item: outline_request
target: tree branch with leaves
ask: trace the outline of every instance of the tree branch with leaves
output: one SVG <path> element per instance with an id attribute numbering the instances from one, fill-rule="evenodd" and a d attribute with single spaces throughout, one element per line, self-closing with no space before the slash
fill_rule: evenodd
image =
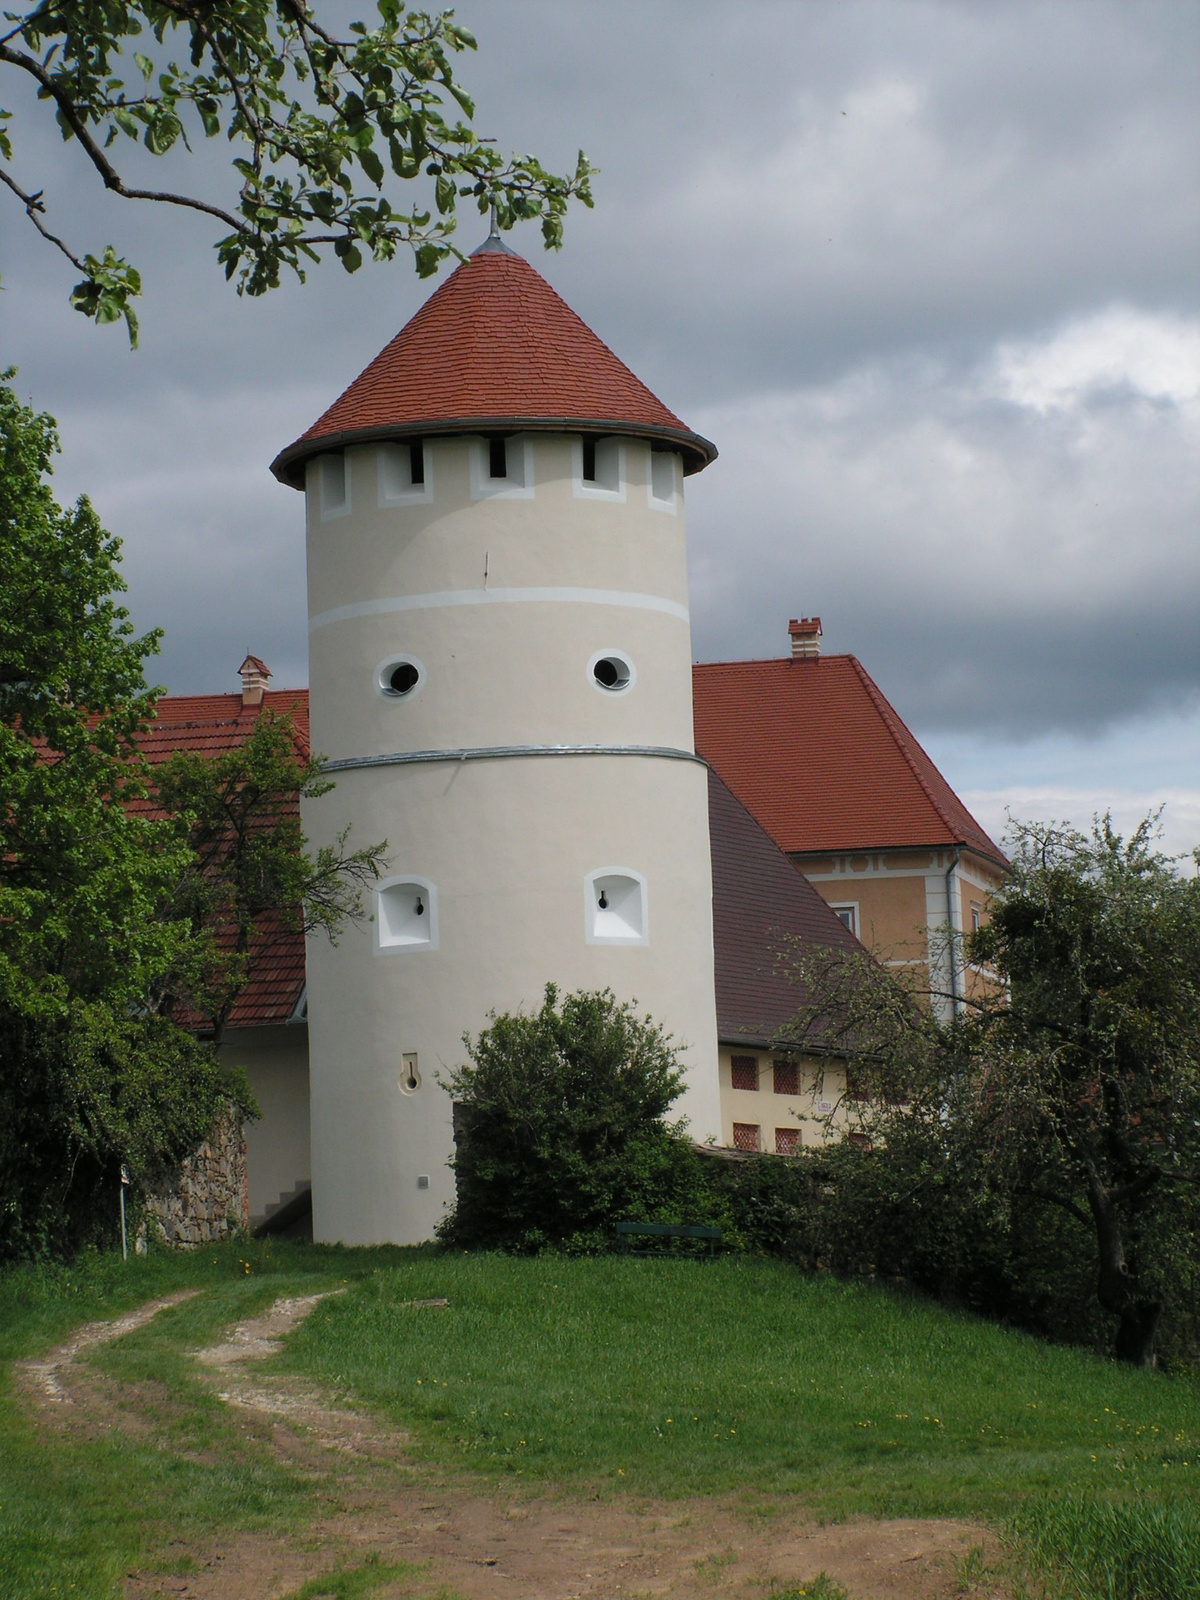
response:
<path id="1" fill-rule="evenodd" d="M 351 850 L 348 830 L 310 855 L 299 817 L 300 798 L 317 798 L 335 786 L 321 774 L 321 764 L 300 747 L 291 720 L 262 712 L 245 740 L 215 758 L 177 749 L 156 771 L 155 797 L 163 811 L 182 820 L 191 853 L 166 912 L 170 918 L 184 918 L 193 931 L 185 958 L 162 982 L 158 1003 L 167 1007 L 182 1005 L 204 1021 L 218 1043 L 257 965 L 290 935 L 322 932 L 335 943 L 342 926 L 365 915 L 361 891 L 380 877 L 387 841 Z"/>
<path id="2" fill-rule="evenodd" d="M 592 168 L 582 150 L 570 175 L 551 174 L 533 155 L 504 155 L 472 126 L 476 106 L 455 77 L 454 58 L 477 45 L 452 12 L 407 11 L 394 0 L 377 0 L 378 25 L 355 22 L 339 37 L 304 0 L 160 0 L 47 2 L 7 14 L 0 36 L 0 66 L 29 80 L 104 187 L 116 196 L 196 211 L 219 223 L 218 260 L 240 293 L 258 296 L 278 286 L 285 269 L 303 279 L 327 248 L 353 273 L 367 255 L 384 262 L 408 247 L 423 278 L 458 249 L 452 239 L 460 200 L 484 214 L 494 206 L 502 230 L 519 220 L 539 220 L 546 248 L 560 247 L 566 210 L 572 199 L 590 206 Z M 76 309 L 101 324 L 124 319 L 135 345 L 140 274 L 111 244 L 97 254 L 82 252 L 49 228 L 45 189 L 17 176 L 8 112 L 0 110 L 0 177 L 41 235 L 84 275 L 70 297 Z M 130 139 L 154 157 L 178 156 L 198 133 L 233 144 L 236 194 L 221 202 L 198 193 L 137 185 L 124 174 L 113 146 Z M 400 192 L 417 180 L 425 180 L 417 200 Z"/>

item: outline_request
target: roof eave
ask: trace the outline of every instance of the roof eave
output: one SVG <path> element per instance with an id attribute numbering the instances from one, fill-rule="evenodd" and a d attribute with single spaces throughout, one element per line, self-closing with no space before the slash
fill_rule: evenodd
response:
<path id="1" fill-rule="evenodd" d="M 843 844 L 823 846 L 807 845 L 800 847 L 792 845 L 782 845 L 785 854 L 792 859 L 803 856 L 823 857 L 839 854 L 874 854 L 907 851 L 931 851 L 951 849 L 965 850 L 993 863 L 1007 873 L 1011 868 L 1011 862 L 998 847 L 988 850 L 978 843 L 964 838 L 948 837 L 935 842 L 921 842 L 853 844 Z"/>
<path id="2" fill-rule="evenodd" d="M 338 431 L 314 437 L 304 436 L 280 452 L 271 464 L 271 471 L 279 482 L 297 489 L 304 488 L 304 469 L 309 458 L 355 445 L 398 439 L 456 435 L 474 435 L 501 432 L 562 432 L 634 437 L 680 450 L 685 476 L 699 472 L 717 458 L 718 450 L 711 441 L 687 429 L 661 424 L 634 423 L 621 419 L 500 415 L 487 417 L 451 418 L 386 424 Z"/>

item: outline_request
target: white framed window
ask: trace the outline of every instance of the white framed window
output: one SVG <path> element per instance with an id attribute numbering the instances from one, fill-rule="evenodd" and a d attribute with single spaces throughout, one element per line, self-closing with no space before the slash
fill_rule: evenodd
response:
<path id="1" fill-rule="evenodd" d="M 648 944 L 648 913 L 646 880 L 643 875 L 629 868 L 613 867 L 594 870 L 585 877 L 585 939 L 588 944 L 643 945 Z"/>
<path id="2" fill-rule="evenodd" d="M 607 696 L 628 692 L 636 682 L 636 670 L 631 660 L 624 652 L 614 649 L 605 649 L 596 652 L 589 660 L 587 670 L 589 680 L 598 691 Z"/>
<path id="3" fill-rule="evenodd" d="M 650 449 L 649 456 L 648 501 L 651 508 L 675 514 L 677 510 L 681 462 L 677 453 Z"/>
<path id="4" fill-rule="evenodd" d="M 375 893 L 376 948 L 383 953 L 438 949 L 438 912 L 436 887 L 428 879 L 414 874 L 398 874 L 381 881 Z"/>
<path id="5" fill-rule="evenodd" d="M 528 436 L 510 435 L 471 439 L 470 445 L 471 497 L 475 500 L 490 498 L 534 498 L 534 469 L 532 440 Z"/>
<path id="6" fill-rule="evenodd" d="M 573 438 L 573 491 L 576 498 L 624 503 L 626 496 L 625 448 L 622 440 L 615 437 L 599 437 L 586 435 Z"/>
<path id="7" fill-rule="evenodd" d="M 417 658 L 407 654 L 396 654 L 386 658 L 376 666 L 374 677 L 375 687 L 384 698 L 390 700 L 408 699 L 416 695 L 423 686 L 426 675 L 423 665 Z"/>
<path id="8" fill-rule="evenodd" d="M 432 467 L 432 454 L 423 438 L 381 444 L 377 450 L 378 473 L 378 501 L 381 510 L 396 506 L 431 502 L 433 498 Z"/>
<path id="9" fill-rule="evenodd" d="M 316 497 L 320 519 L 323 522 L 350 515 L 351 506 L 349 466 L 344 451 L 320 456 L 313 463 Z"/>
<path id="10" fill-rule="evenodd" d="M 851 933 L 857 937 L 859 932 L 859 902 L 842 902 L 840 903 L 831 903 L 830 907 Z"/>

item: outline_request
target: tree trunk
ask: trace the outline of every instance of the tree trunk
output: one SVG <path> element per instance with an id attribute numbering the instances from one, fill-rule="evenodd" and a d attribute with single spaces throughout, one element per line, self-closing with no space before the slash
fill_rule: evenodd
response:
<path id="1" fill-rule="evenodd" d="M 1124 1253 L 1118 1210 L 1094 1167 L 1089 1164 L 1088 1195 L 1096 1230 L 1099 1260 L 1098 1299 L 1102 1308 L 1120 1319 L 1114 1349 L 1119 1360 L 1145 1367 L 1154 1365 L 1154 1338 L 1163 1307 L 1160 1302 L 1138 1297 L 1136 1284 L 1129 1272 Z"/>
<path id="2" fill-rule="evenodd" d="M 1163 1310 L 1162 1303 L 1149 1300 L 1134 1300 L 1121 1311 L 1114 1352 L 1120 1360 L 1144 1367 L 1154 1366 L 1154 1342 L 1157 1326 Z"/>

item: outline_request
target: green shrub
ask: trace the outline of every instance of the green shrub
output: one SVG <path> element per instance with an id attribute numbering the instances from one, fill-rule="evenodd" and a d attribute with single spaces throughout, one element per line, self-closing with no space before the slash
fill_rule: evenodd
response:
<path id="1" fill-rule="evenodd" d="M 712 1204 L 706 1175 L 680 1124 L 665 1120 L 684 1085 L 676 1053 L 661 1027 L 618 1001 L 611 991 L 573 993 L 560 1000 L 556 986 L 548 984 L 541 1008 L 536 1013 L 495 1015 L 477 1039 L 464 1038 L 469 1062 L 452 1072 L 446 1082 L 455 1103 L 457 1205 L 439 1232 L 445 1243 L 532 1253 L 548 1246 L 582 1251 L 607 1247 L 618 1219 L 704 1220 Z"/>

